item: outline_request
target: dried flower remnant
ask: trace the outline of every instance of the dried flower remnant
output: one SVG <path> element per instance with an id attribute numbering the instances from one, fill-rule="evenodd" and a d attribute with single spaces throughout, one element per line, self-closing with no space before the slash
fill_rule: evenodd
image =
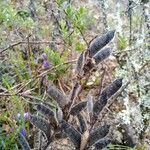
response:
<path id="1" fill-rule="evenodd" d="M 80 132 L 76 130 L 73 126 L 64 120 L 63 119 L 60 125 L 61 129 L 65 130 L 64 131 L 68 136 L 73 143 L 76 148 L 79 149 L 81 140 L 81 136 Z"/>
<path id="2" fill-rule="evenodd" d="M 18 140 L 20 144 L 21 145 L 23 150 L 30 150 L 31 149 L 29 145 L 24 136 L 20 133 L 18 133 Z"/>
<path id="3" fill-rule="evenodd" d="M 103 90 L 99 98 L 95 103 L 93 109 L 94 113 L 94 117 L 95 117 L 97 118 L 99 114 L 107 103 L 107 100 L 114 94 L 119 90 L 122 85 L 122 78 L 121 78 L 114 80 L 107 88 Z"/>
<path id="4" fill-rule="evenodd" d="M 93 57 L 98 51 L 109 43 L 113 38 L 115 34 L 115 30 L 110 30 L 112 31 L 108 31 L 105 35 L 103 35 L 100 37 L 95 38 L 91 43 L 89 47 L 89 53 L 90 57 Z"/>
<path id="5" fill-rule="evenodd" d="M 91 146 L 100 139 L 105 137 L 108 133 L 110 128 L 110 125 L 104 125 L 101 127 L 99 127 L 90 133 L 89 140 L 89 145 Z"/>

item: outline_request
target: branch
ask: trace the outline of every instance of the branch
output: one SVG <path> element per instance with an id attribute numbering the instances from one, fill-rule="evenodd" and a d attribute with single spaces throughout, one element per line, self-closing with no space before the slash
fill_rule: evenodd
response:
<path id="1" fill-rule="evenodd" d="M 17 42 L 8 46 L 5 48 L 1 50 L 0 49 L 0 53 L 2 53 L 9 49 L 21 44 L 48 44 L 55 43 L 59 45 L 59 44 L 63 44 L 61 42 L 49 41 L 20 41 L 18 42 Z"/>

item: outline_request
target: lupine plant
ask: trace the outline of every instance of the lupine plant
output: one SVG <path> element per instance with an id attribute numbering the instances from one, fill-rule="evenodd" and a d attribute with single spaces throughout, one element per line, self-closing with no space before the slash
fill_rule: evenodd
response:
<path id="1" fill-rule="evenodd" d="M 43 146 L 38 149 L 46 149 L 50 146 L 52 142 L 59 139 L 68 137 L 73 144 L 75 149 L 79 150 L 85 150 L 92 149 L 96 150 L 101 149 L 107 146 L 113 140 L 108 136 L 110 131 L 111 126 L 108 122 L 101 126 L 98 125 L 98 119 L 100 114 L 105 107 L 112 95 L 113 95 L 121 88 L 122 84 L 122 79 L 120 78 L 115 79 L 111 84 L 101 91 L 99 95 L 95 98 L 89 93 L 85 99 L 79 102 L 78 97 L 81 93 L 83 89 L 83 85 L 92 73 L 92 72 L 96 71 L 98 63 L 101 63 L 111 55 L 112 49 L 108 47 L 104 47 L 114 38 L 115 30 L 113 30 L 108 32 L 104 35 L 100 37 L 99 36 L 92 40 L 89 45 L 87 49 L 83 52 L 82 52 L 77 61 L 75 74 L 76 76 L 74 84 L 68 96 L 64 95 L 54 84 L 49 84 L 47 89 L 47 93 L 50 97 L 52 99 L 56 102 L 55 107 L 46 102 L 38 103 L 36 105 L 37 115 L 33 114 L 28 114 L 28 119 L 36 128 L 42 132 L 46 140 L 38 142 Z M 23 135 L 24 134 L 18 133 L 18 140 L 20 144 L 24 150 L 30 150 L 29 144 Z M 71 118 L 78 120 L 76 124 L 72 124 Z M 88 115 L 84 116 L 81 112 L 86 111 Z M 46 61 L 45 55 L 43 55 Z"/>

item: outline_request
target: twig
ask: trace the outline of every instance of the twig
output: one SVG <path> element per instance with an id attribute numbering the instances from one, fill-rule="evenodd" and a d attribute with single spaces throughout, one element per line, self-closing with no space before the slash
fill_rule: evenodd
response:
<path id="1" fill-rule="evenodd" d="M 0 49 L 0 53 L 2 53 L 9 49 L 21 44 L 32 44 L 30 45 L 35 44 L 52 44 L 50 43 L 63 44 L 61 42 L 49 41 L 28 41 L 30 42 L 24 41 L 20 41 L 18 42 L 17 42 L 8 46 L 5 48 L 1 50 Z"/>

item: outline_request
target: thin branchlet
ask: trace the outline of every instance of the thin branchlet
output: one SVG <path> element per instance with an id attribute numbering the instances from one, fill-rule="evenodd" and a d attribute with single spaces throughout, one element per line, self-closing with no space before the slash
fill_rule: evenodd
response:
<path id="1" fill-rule="evenodd" d="M 113 39 L 115 32 L 115 30 L 111 30 L 113 31 L 109 31 L 104 35 L 103 35 L 100 37 L 95 38 L 91 43 L 89 47 L 89 53 L 90 57 L 92 57 L 101 49 L 105 46 Z"/>
<path id="2" fill-rule="evenodd" d="M 93 144 L 94 150 L 99 150 L 104 148 L 109 144 L 111 143 L 111 139 L 107 138 L 102 138 L 104 139 L 101 139 L 95 143 Z"/>

